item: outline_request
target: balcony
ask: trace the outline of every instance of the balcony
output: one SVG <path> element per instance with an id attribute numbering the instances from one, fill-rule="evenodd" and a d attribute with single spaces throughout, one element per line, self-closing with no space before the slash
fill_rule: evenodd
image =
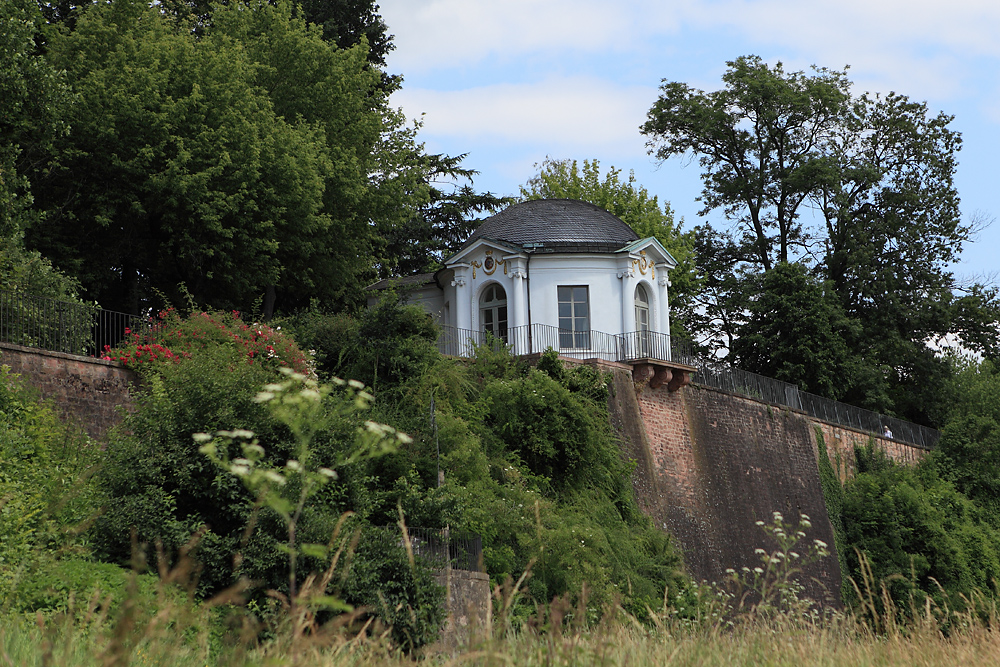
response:
<path id="1" fill-rule="evenodd" d="M 633 367 L 633 378 L 638 382 L 646 382 L 652 390 L 667 383 L 669 391 L 675 391 L 689 382 L 696 367 L 675 361 L 675 357 L 686 361 L 689 355 L 672 348 L 670 335 L 651 331 L 638 331 L 621 334 L 610 334 L 598 331 L 569 331 L 541 323 L 503 329 L 499 334 L 442 326 L 437 347 L 442 354 L 459 357 L 473 357 L 476 349 L 483 346 L 495 349 L 507 348 L 515 357 L 540 354 L 552 347 L 560 356 L 583 360 L 598 360 L 628 364 Z"/>

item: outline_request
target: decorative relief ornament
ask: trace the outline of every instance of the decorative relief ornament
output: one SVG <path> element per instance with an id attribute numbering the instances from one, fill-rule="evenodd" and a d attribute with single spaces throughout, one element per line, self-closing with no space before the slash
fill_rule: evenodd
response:
<path id="1" fill-rule="evenodd" d="M 470 262 L 473 268 L 473 279 L 476 279 L 476 269 L 482 268 L 485 275 L 493 275 L 498 266 L 502 265 L 504 269 L 504 275 L 507 275 L 508 271 L 507 263 L 506 259 L 497 260 L 492 256 L 494 251 L 490 249 L 485 251 L 486 256 L 483 262 L 475 261 Z"/>
<path id="2" fill-rule="evenodd" d="M 633 269 L 630 267 L 620 270 L 617 274 L 618 278 L 634 278 L 635 274 Z"/>
<path id="3" fill-rule="evenodd" d="M 465 287 L 466 283 L 465 279 L 463 278 L 457 278 L 451 281 L 451 286 L 456 287 L 454 286 L 461 287 Z"/>
<path id="4" fill-rule="evenodd" d="M 644 250 L 640 252 L 640 258 L 631 260 L 631 264 L 633 267 L 637 267 L 642 275 L 646 275 L 647 268 L 649 270 L 651 279 L 655 279 L 655 263 L 653 260 L 649 260 L 646 256 L 646 252 Z"/>
<path id="5" fill-rule="evenodd" d="M 527 272 L 520 268 L 516 268 L 511 271 L 510 276 L 515 279 L 527 279 Z"/>

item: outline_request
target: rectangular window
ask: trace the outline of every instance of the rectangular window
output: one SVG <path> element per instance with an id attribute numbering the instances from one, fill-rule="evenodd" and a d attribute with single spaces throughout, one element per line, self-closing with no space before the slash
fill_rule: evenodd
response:
<path id="1" fill-rule="evenodd" d="M 587 286 L 558 286 L 559 343 L 561 348 L 590 349 L 590 341 L 589 295 Z"/>

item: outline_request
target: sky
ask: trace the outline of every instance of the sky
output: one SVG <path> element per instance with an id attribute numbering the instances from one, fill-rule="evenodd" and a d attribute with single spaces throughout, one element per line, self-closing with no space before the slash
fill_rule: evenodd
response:
<path id="1" fill-rule="evenodd" d="M 965 220 L 1000 218 L 1000 188 L 995 185 L 1000 142 L 1000 4 L 994 0 L 807 0 L 379 0 L 380 9 L 396 47 L 387 58 L 388 71 L 403 75 L 403 86 L 391 99 L 410 119 L 422 119 L 421 139 L 430 153 L 468 154 L 463 165 L 479 171 L 473 183 L 478 190 L 515 195 L 544 159 L 598 159 L 603 170 L 614 165 L 671 206 L 688 228 L 707 220 L 720 228 L 728 225 L 720 211 L 699 217 L 700 170 L 696 160 L 675 157 L 661 164 L 647 153 L 646 138 L 638 132 L 663 80 L 683 82 L 706 91 L 718 90 L 728 61 L 753 53 L 772 65 L 780 61 L 787 71 L 809 70 L 812 65 L 837 69 L 848 66 L 855 93 L 894 91 L 927 104 L 932 115 L 942 111 L 955 117 L 951 127 L 962 133 L 963 143 L 955 179 Z M 977 280 L 1000 284 L 1000 219 L 965 246 L 961 262 L 952 269 L 961 281 Z"/>

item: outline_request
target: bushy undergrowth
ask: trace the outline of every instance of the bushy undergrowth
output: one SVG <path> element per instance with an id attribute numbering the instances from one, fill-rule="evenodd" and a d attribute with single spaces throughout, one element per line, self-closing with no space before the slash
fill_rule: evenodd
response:
<path id="1" fill-rule="evenodd" d="M 28 599 L 33 597 L 39 579 L 56 577 L 53 573 L 65 568 L 59 562 L 64 559 L 78 559 L 87 557 L 86 542 L 80 538 L 80 531 L 97 513 L 96 495 L 90 480 L 98 455 L 97 446 L 79 431 L 62 423 L 52 407 L 42 402 L 4 367 L 0 367 L 0 609 L 50 608 L 48 600 L 39 600 L 36 608 Z M 62 591 L 86 595 L 91 583 L 102 579 L 96 572 L 93 578 L 82 575 L 63 578 Z M 87 569 L 86 565 L 78 564 L 77 569 Z"/>
<path id="2" fill-rule="evenodd" d="M 167 363 L 178 363 L 216 347 L 231 348 L 245 363 L 262 365 L 271 369 L 286 367 L 301 373 L 309 373 L 309 359 L 292 338 L 267 324 L 245 322 L 237 311 L 195 312 L 184 318 L 173 308 L 167 308 L 146 326 L 135 330 L 126 329 L 124 338 L 115 349 L 105 346 L 104 359 L 118 361 L 126 367 L 141 373 L 156 373 L 149 367 L 157 367 Z"/>
<path id="3" fill-rule="evenodd" d="M 838 549 L 853 584 L 846 587 L 846 599 L 857 606 L 867 595 L 862 582 L 884 582 L 884 596 L 878 591 L 872 598 L 879 610 L 889 606 L 907 617 L 931 604 L 934 609 L 967 609 L 976 596 L 995 597 L 1000 576 L 1000 485 L 995 463 L 1000 460 L 1000 379 L 992 362 L 959 363 L 955 377 L 948 389 L 953 404 L 937 449 L 915 464 L 906 465 L 893 462 L 873 442 L 856 450 L 856 474 L 842 486 L 828 475 L 824 479 L 824 491 L 838 537 Z"/>
<path id="4" fill-rule="evenodd" d="M 525 617 L 535 604 L 568 594 L 575 605 L 583 595 L 592 615 L 615 598 L 639 617 L 662 602 L 664 588 L 681 589 L 680 559 L 671 541 L 639 511 L 630 480 L 631 464 L 622 458 L 621 449 L 609 427 L 607 377 L 591 366 L 565 367 L 551 352 L 533 369 L 504 349 L 485 345 L 468 363 L 444 358 L 435 350 L 436 331 L 425 312 L 383 298 L 378 306 L 357 318 L 308 314 L 283 323 L 307 346 L 316 349 L 320 373 L 354 376 L 377 387 L 373 416 L 411 434 L 413 442 L 392 455 L 367 463 L 364 471 L 344 471 L 367 481 L 354 509 L 369 516 L 389 518 L 398 502 L 417 526 L 457 526 L 483 535 L 484 564 L 495 586 L 531 570 L 515 614 Z"/>

